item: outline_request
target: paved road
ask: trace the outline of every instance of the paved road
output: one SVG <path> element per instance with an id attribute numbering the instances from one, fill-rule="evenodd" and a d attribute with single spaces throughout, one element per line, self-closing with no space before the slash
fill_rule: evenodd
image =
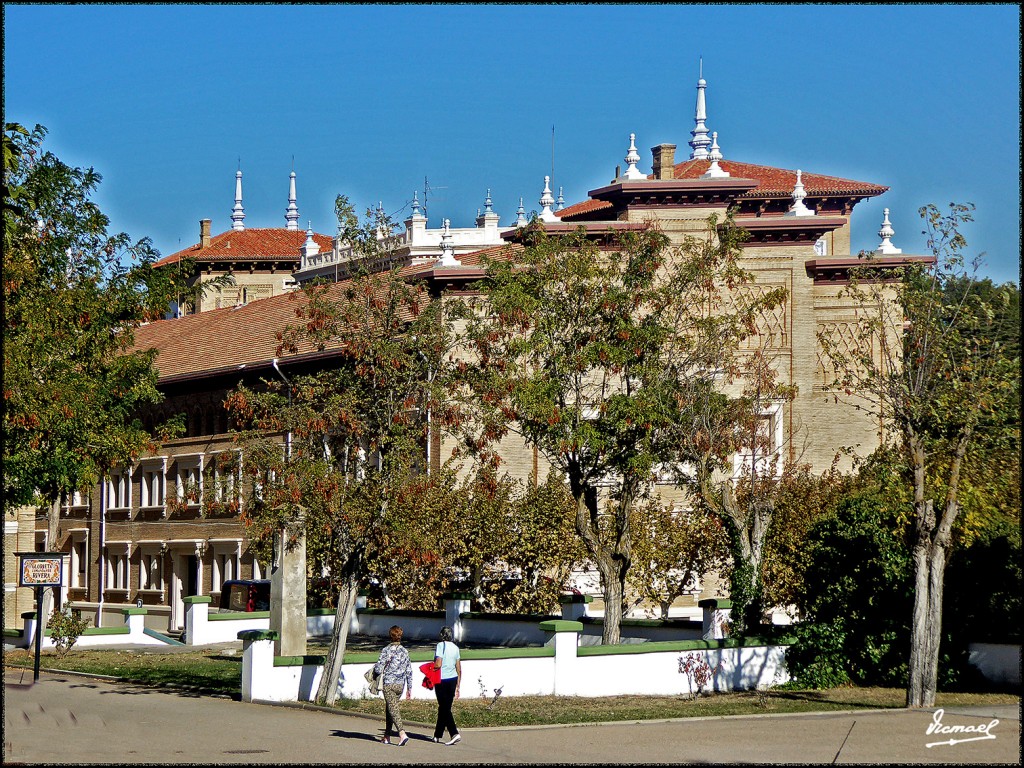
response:
<path id="1" fill-rule="evenodd" d="M 4 669 L 4 764 L 133 763 L 308 764 L 335 763 L 492 763 L 961 763 L 1020 764 L 1020 707 L 946 709 L 941 718 L 943 727 L 984 725 L 999 720 L 989 731 L 993 738 L 927 747 L 932 742 L 980 735 L 976 733 L 926 734 L 934 712 L 909 710 L 668 720 L 653 722 L 463 730 L 464 742 L 451 748 L 427 741 L 428 729 L 409 726 L 411 741 L 404 747 L 386 747 L 375 742 L 383 720 L 294 707 L 264 705 L 44 671 L 34 685 L 31 670 Z"/>

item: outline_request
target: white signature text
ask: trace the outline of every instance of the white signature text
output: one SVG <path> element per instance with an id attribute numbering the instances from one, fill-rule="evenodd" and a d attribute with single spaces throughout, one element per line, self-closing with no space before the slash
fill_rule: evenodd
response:
<path id="1" fill-rule="evenodd" d="M 941 745 L 953 745 L 958 743 L 997 738 L 991 731 L 999 723 L 999 719 L 993 719 L 987 723 L 983 723 L 976 725 L 945 725 L 941 722 L 945 711 L 940 708 L 933 713 L 933 721 L 927 726 L 926 735 L 938 734 L 942 735 L 949 734 L 979 734 L 962 738 L 950 738 L 946 740 L 925 744 L 928 748 Z"/>

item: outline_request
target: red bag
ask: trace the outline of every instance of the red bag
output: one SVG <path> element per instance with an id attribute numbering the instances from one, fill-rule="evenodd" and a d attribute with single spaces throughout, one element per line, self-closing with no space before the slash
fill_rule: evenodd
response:
<path id="1" fill-rule="evenodd" d="M 440 682 L 440 669 L 434 667 L 434 662 L 429 662 L 420 666 L 420 670 L 424 675 L 422 682 L 422 687 L 432 690 L 434 686 Z"/>

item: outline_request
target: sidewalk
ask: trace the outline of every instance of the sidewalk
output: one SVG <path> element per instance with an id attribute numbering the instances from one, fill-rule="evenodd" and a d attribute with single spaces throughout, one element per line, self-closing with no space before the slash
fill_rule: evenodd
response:
<path id="1" fill-rule="evenodd" d="M 45 672 L 33 686 L 32 670 L 4 669 L 5 727 L 3 758 L 5 764 L 157 762 L 239 764 L 395 763 L 416 764 L 457 763 L 509 764 L 592 763 L 938 763 L 1020 764 L 1020 712 L 1018 707 L 949 709 L 940 717 L 943 727 L 989 725 L 992 738 L 948 745 L 949 738 L 977 738 L 980 732 L 927 734 L 934 712 L 899 710 L 606 723 L 592 725 L 465 729 L 462 743 L 451 748 L 429 742 L 430 729 L 409 725 L 410 743 L 404 747 L 386 747 L 375 742 L 384 720 L 295 707 L 252 704 L 182 692 Z"/>

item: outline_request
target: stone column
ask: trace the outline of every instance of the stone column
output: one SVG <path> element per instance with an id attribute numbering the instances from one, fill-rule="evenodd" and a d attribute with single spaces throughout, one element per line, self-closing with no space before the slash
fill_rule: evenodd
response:
<path id="1" fill-rule="evenodd" d="M 731 600 L 716 598 L 709 598 L 698 601 L 698 606 L 703 609 L 702 640 L 713 640 L 722 639 L 728 635 L 723 625 L 729 620 L 731 613 Z"/>
<path id="2" fill-rule="evenodd" d="M 299 515 L 276 532 L 274 536 L 274 553 L 271 571 L 270 630 L 275 633 L 274 650 L 277 656 L 301 656 L 306 654 L 307 623 L 306 618 L 306 546 L 304 517 Z"/>
<path id="3" fill-rule="evenodd" d="M 452 593 L 444 596 L 445 614 L 445 624 L 452 628 L 454 642 L 461 643 L 464 639 L 464 627 L 460 614 L 470 612 L 472 595 L 465 593 Z"/>

